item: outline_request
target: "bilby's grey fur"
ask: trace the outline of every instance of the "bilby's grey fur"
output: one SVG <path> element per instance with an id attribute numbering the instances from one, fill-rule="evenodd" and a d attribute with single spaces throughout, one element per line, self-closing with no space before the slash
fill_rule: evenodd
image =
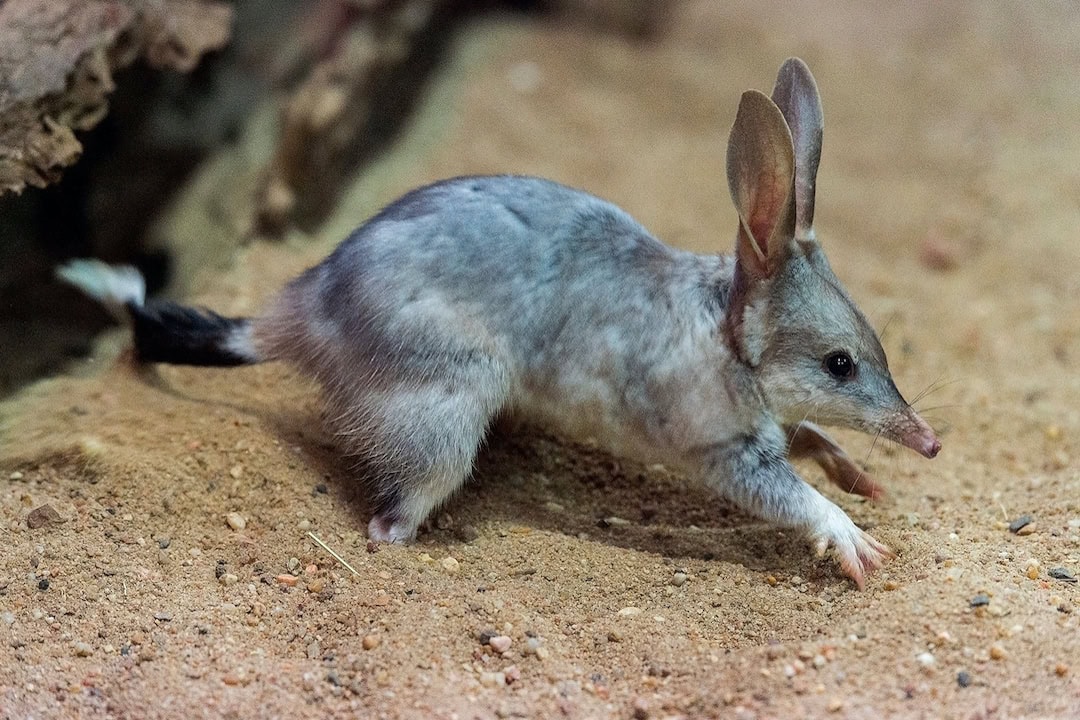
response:
<path id="1" fill-rule="evenodd" d="M 408 541 L 424 518 L 466 480 L 489 424 L 501 413 L 512 413 L 572 437 L 592 437 L 617 454 L 679 468 L 755 515 L 806 531 L 820 547 L 834 546 L 844 569 L 858 584 L 889 552 L 795 473 L 788 454 L 814 458 L 846 490 L 874 497 L 882 492 L 813 421 L 877 432 L 933 457 L 938 439 L 896 391 L 876 335 L 838 282 L 815 239 L 811 222 L 822 125 L 816 86 L 805 64 L 793 58 L 782 66 L 772 99 L 752 90 L 744 94 L 729 143 L 728 180 L 740 218 L 735 257 L 693 254 L 665 246 L 622 210 L 595 197 L 548 181 L 523 177 L 464 177 L 412 191 L 359 228 L 327 258 L 287 286 L 265 313 L 219 339 L 234 356 L 290 362 L 322 381 L 341 444 L 371 470 L 377 505 L 368 534 L 377 540 Z M 849 378 L 837 378 L 826 367 L 826 357 L 844 351 L 857 368 Z"/>

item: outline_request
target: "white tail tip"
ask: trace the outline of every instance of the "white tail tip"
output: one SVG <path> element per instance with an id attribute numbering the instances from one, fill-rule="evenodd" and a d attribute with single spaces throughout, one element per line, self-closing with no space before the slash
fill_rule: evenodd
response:
<path id="1" fill-rule="evenodd" d="M 121 314 L 124 308 L 130 304 L 140 306 L 144 305 L 146 291 L 144 278 L 138 270 L 130 266 L 111 266 L 95 259 L 76 259 L 56 268 L 56 276 L 63 281 L 77 288 L 110 309 Z"/>

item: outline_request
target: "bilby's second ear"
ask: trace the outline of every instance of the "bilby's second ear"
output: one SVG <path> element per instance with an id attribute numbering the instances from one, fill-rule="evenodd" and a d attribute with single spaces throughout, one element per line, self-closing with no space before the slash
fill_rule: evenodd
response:
<path id="1" fill-rule="evenodd" d="M 823 117 L 820 99 L 816 83 L 807 65 L 799 58 L 789 58 L 780 68 L 771 98 L 784 116 L 792 137 L 795 160 L 795 195 L 797 235 L 801 238 L 812 239 L 816 177 L 820 158 L 823 129 Z"/>
<path id="2" fill-rule="evenodd" d="M 771 277 L 787 258 L 794 234 L 795 209 L 793 199 L 794 154 L 790 132 L 781 111 L 767 96 L 754 89 L 743 93 L 728 143 L 727 172 L 730 192 L 740 220 L 736 251 L 737 261 L 749 279 L 756 280 Z"/>

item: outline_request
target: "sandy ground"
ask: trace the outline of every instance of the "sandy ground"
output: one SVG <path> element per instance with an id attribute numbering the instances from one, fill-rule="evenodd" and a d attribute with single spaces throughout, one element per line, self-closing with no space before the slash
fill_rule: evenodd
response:
<path id="1" fill-rule="evenodd" d="M 782 58 L 798 53 L 813 67 L 823 92 L 827 130 L 818 194 L 817 228 L 838 274 L 884 336 L 898 385 L 910 397 L 932 389 L 918 404 L 942 432 L 945 450 L 932 462 L 848 432 L 837 435 L 891 490 L 891 499 L 876 506 L 839 493 L 809 464 L 804 475 L 899 554 L 859 592 L 800 538 L 751 519 L 661 469 L 632 466 L 580 445 L 532 435 L 493 439 L 471 483 L 414 545 L 369 548 L 363 531 L 369 512 L 360 487 L 320 427 L 317 391 L 287 368 L 135 370 L 126 359 L 122 330 L 104 338 L 95 358 L 0 405 L 0 712 L 5 717 L 767 718 L 832 717 L 1066 718 L 1080 716 L 1080 587 L 1050 574 L 1059 567 L 1080 576 L 1080 406 L 1077 224 L 1080 219 L 1080 18 L 1069 3 L 925 3 L 867 9 L 864 4 L 683 2 L 665 39 L 648 46 L 548 27 L 489 20 L 462 33 L 412 129 L 351 191 L 323 237 L 249 246 L 228 273 L 207 272 L 195 300 L 226 312 L 247 312 L 382 203 L 424 181 L 466 172 L 515 171 L 551 176 L 617 201 L 668 242 L 709 252 L 729 250 L 735 223 L 723 177 L 725 137 L 743 88 L 768 88 Z M 61 520 L 31 530 L 29 512 L 47 503 Z M 312 541 L 310 529 L 356 569 L 356 576 Z M 494 633 L 511 639 L 501 656 L 483 641 Z M 1015 535 L 1007 524 L 1024 514 L 1034 521 Z M 247 522 L 235 530 L 225 520 L 232 511 Z"/>

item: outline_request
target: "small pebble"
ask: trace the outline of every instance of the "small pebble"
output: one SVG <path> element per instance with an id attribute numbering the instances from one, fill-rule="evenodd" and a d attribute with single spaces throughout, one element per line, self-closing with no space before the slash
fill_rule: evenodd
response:
<path id="1" fill-rule="evenodd" d="M 9 480 L 19 480 L 23 479 L 24 475 L 21 471 L 13 471 L 9 476 Z"/>
<path id="2" fill-rule="evenodd" d="M 325 587 L 325 580 L 321 578 L 317 578 L 310 582 L 307 586 L 307 590 L 312 593 L 315 594 L 321 593 Z"/>
<path id="3" fill-rule="evenodd" d="M 1069 666 L 1067 664 L 1058 662 L 1055 666 L 1054 670 L 1055 674 L 1059 677 L 1064 677 L 1068 674 L 1069 670 Z"/>
<path id="4" fill-rule="evenodd" d="M 889 580 L 884 582 L 883 589 L 887 591 L 893 591 L 899 589 L 899 584 L 895 581 Z"/>
<path id="5" fill-rule="evenodd" d="M 16 619 L 15 615 L 10 611 L 4 610 L 0 615 L 0 619 L 4 624 L 9 626 L 13 624 Z"/>
<path id="6" fill-rule="evenodd" d="M 519 680 L 520 680 L 521 674 L 520 669 L 515 665 L 506 666 L 503 671 L 505 678 L 505 683 L 510 684 Z"/>
<path id="7" fill-rule="evenodd" d="M 633 716 L 634 720 L 647 720 L 649 716 L 649 707 L 647 702 L 644 698 L 640 697 L 635 697 L 632 703 Z"/>
<path id="8" fill-rule="evenodd" d="M 39 590 L 44 591 L 48 590 L 49 586 L 50 586 L 50 582 L 48 578 L 43 578 L 38 582 L 37 586 Z"/>
<path id="9" fill-rule="evenodd" d="M 328 486 L 324 483 L 320 483 L 315 486 L 315 492 L 318 494 L 328 494 Z"/>
<path id="10" fill-rule="evenodd" d="M 986 594 L 980 593 L 971 598 L 969 602 L 971 607 L 980 607 L 990 605 L 990 597 Z"/>
<path id="11" fill-rule="evenodd" d="M 292 587 L 296 585 L 299 579 L 294 575 L 288 574 L 281 574 L 276 577 L 276 581 L 281 584 Z"/>
<path id="12" fill-rule="evenodd" d="M 301 572 L 301 564 L 298 558 L 294 557 L 290 557 L 287 563 L 287 568 L 290 574 L 297 575 Z"/>
<path id="13" fill-rule="evenodd" d="M 81 657 L 90 657 L 93 653 L 93 648 L 90 644 L 80 641 L 74 644 L 74 651 L 76 656 Z"/>
<path id="14" fill-rule="evenodd" d="M 842 710 L 844 706 L 844 704 L 842 700 L 838 698 L 832 698 L 827 706 L 828 712 L 838 712 Z"/>
<path id="15" fill-rule="evenodd" d="M 1004 648 L 999 644 L 995 644 L 991 646 L 989 653 L 991 659 L 996 660 L 1002 660 L 1006 658 L 1007 654 Z"/>
<path id="16" fill-rule="evenodd" d="M 972 679 L 970 675 L 967 671 L 961 671 L 957 674 L 956 678 L 958 686 L 962 688 L 966 688 L 970 686 L 972 682 Z"/>
<path id="17" fill-rule="evenodd" d="M 375 634 L 368 634 L 363 637 L 362 644 L 364 650 L 372 650 L 378 647 L 381 642 L 381 638 Z"/>
<path id="18" fill-rule="evenodd" d="M 311 529 L 312 525 L 310 521 L 306 519 L 302 519 L 297 525 L 298 529 L 305 532 Z"/>
<path id="19" fill-rule="evenodd" d="M 44 504 L 31 511 L 28 515 L 26 520 L 27 526 L 31 529 L 37 529 L 43 527 L 62 523 L 65 519 L 49 504 Z"/>
<path id="20" fill-rule="evenodd" d="M 234 574 L 225 572 L 218 579 L 220 584 L 224 586 L 231 586 L 237 584 L 238 580 L 238 576 Z"/>
<path id="21" fill-rule="evenodd" d="M 1026 575 L 1029 579 L 1034 580 L 1038 579 L 1039 575 L 1039 570 L 1037 566 L 1029 566 L 1026 571 Z"/>
<path id="22" fill-rule="evenodd" d="M 688 577 L 686 573 L 682 572 L 675 572 L 671 580 L 671 584 L 677 587 L 682 586 L 687 581 Z"/>
<path id="23" fill-rule="evenodd" d="M 1037 524 L 1033 522 L 1025 525 L 1015 533 L 1019 536 L 1027 536 L 1037 532 L 1038 528 Z"/>
<path id="24" fill-rule="evenodd" d="M 242 531 L 246 526 L 246 519 L 240 514 L 236 512 L 230 512 L 226 514 L 226 521 L 230 528 L 231 528 L 235 531 Z"/>
<path id="25" fill-rule="evenodd" d="M 486 687 L 495 687 L 505 685 L 506 680 L 504 672 L 481 672 L 479 677 L 480 683 Z"/>
<path id="26" fill-rule="evenodd" d="M 440 564 L 447 572 L 452 574 L 457 572 L 460 568 L 460 564 L 458 560 L 451 556 L 444 557 Z"/>
<path id="27" fill-rule="evenodd" d="M 498 635 L 489 638 L 488 643 L 494 651 L 500 654 L 504 653 L 510 649 L 513 640 L 509 637 L 504 635 Z"/>
<path id="28" fill-rule="evenodd" d="M 549 657 L 550 653 L 548 649 L 540 642 L 539 638 L 530 637 L 527 641 L 526 646 L 526 654 L 534 654 L 538 659 L 543 660 Z"/>
<path id="29" fill-rule="evenodd" d="M 954 270 L 960 265 L 960 251 L 955 243 L 935 232 L 931 232 L 922 242 L 919 249 L 919 260 L 926 267 L 932 270 L 943 272 Z"/>
<path id="30" fill-rule="evenodd" d="M 1077 583 L 1078 581 L 1076 577 L 1067 569 L 1063 567 L 1057 567 L 1049 569 L 1048 573 L 1050 577 L 1059 580 L 1070 583 Z"/>
<path id="31" fill-rule="evenodd" d="M 1007 529 L 1012 533 L 1017 534 L 1024 528 L 1030 525 L 1033 521 L 1032 515 L 1023 515 L 1010 522 Z"/>
<path id="32" fill-rule="evenodd" d="M 642 611 L 640 608 L 632 606 L 622 608 L 618 612 L 619 616 L 627 617 L 631 617 L 639 615 Z"/>
<path id="33" fill-rule="evenodd" d="M 935 657 L 929 652 L 924 652 L 919 654 L 916 658 L 920 665 L 926 668 L 932 667 L 936 661 Z"/>
<path id="34" fill-rule="evenodd" d="M 171 540 L 168 536 L 157 538 L 158 547 L 163 550 L 168 549 L 171 544 Z"/>

